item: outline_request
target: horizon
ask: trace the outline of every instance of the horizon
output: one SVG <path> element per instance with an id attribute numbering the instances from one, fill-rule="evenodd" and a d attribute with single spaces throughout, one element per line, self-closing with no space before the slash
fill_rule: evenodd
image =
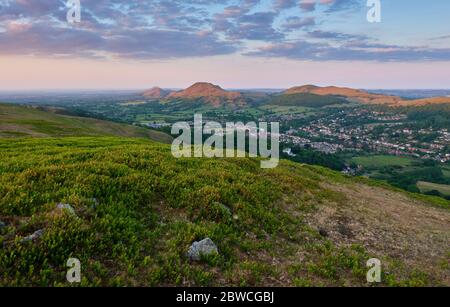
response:
<path id="1" fill-rule="evenodd" d="M 198 82 L 194 82 L 190 85 L 185 87 L 161 87 L 157 85 L 147 87 L 131 88 L 42 88 L 20 89 L 13 89 L 9 90 L 5 89 L 0 89 L 0 93 L 48 93 L 93 92 L 134 92 L 145 91 L 156 87 L 166 90 L 179 91 L 183 90 Z M 306 83 L 287 87 L 269 88 L 271 87 L 242 87 L 238 88 L 234 87 L 225 87 L 215 83 L 204 81 L 204 82 L 219 86 L 223 89 L 229 91 L 283 91 L 295 87 L 311 85 L 321 87 L 343 87 L 359 90 L 363 90 L 372 91 L 376 90 L 385 91 L 450 91 L 450 87 L 446 88 L 374 88 L 362 88 L 349 86 L 327 85 L 320 85 Z"/>

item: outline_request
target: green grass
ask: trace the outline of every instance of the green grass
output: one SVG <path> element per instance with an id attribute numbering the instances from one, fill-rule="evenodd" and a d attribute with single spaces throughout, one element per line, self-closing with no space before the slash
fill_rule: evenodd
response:
<path id="1" fill-rule="evenodd" d="M 446 177 L 450 178 L 450 167 L 443 167 L 442 170 L 443 173 L 445 177 Z"/>
<path id="2" fill-rule="evenodd" d="M 52 110 L 46 111 L 31 107 L 27 107 L 7 104 L 0 104 L 0 138 L 35 137 L 91 136 L 114 136 L 133 137 L 148 138 L 159 142 L 170 143 L 172 139 L 169 135 L 159 132 L 143 128 L 94 119 L 78 117 L 56 114 L 57 110 Z"/>
<path id="3" fill-rule="evenodd" d="M 266 105 L 259 107 L 260 109 L 271 113 L 280 115 L 295 114 L 303 114 L 307 115 L 316 113 L 315 112 L 315 110 L 311 108 L 300 106 L 289 106 L 269 105 Z"/>
<path id="4" fill-rule="evenodd" d="M 376 155 L 372 156 L 364 156 L 352 158 L 350 161 L 367 168 L 377 168 L 389 166 L 393 166 L 406 167 L 412 164 L 414 160 L 410 158 L 386 155 Z"/>
<path id="5" fill-rule="evenodd" d="M 333 96 L 324 96 L 307 93 L 301 93 L 297 94 L 281 95 L 275 97 L 266 104 L 272 105 L 285 106 L 300 106 L 312 108 L 320 108 L 333 105 L 344 105 L 349 103 L 348 101 L 342 98 L 337 97 Z"/>
<path id="6" fill-rule="evenodd" d="M 24 139 L 0 140 L 0 219 L 9 225 L 0 234 L 0 286 L 70 286 L 65 282 L 66 260 L 72 256 L 81 260 L 83 281 L 80 286 L 148 286 L 177 285 L 213 286 L 228 285 L 262 286 L 317 285 L 366 285 L 363 269 L 365 260 L 372 255 L 361 247 L 337 247 L 319 235 L 317 230 L 304 221 L 304 215 L 313 212 L 317 204 L 336 203 L 347 204 L 345 194 L 323 187 L 327 184 L 348 183 L 352 180 L 329 170 L 282 161 L 280 167 L 272 170 L 262 170 L 258 159 L 176 159 L 172 157 L 169 146 L 141 139 L 106 137 L 68 137 L 52 139 Z M 199 263 L 190 263 L 185 255 L 191 243 L 209 236 L 218 245 L 220 256 Z M 55 214 L 55 205 L 60 202 L 72 204 L 77 215 Z M 44 236 L 32 243 L 21 243 L 21 239 L 39 229 L 44 229 Z M 394 280 L 410 280 L 407 272 Z M 306 262 L 299 258 L 299 254 L 305 255 Z M 282 263 L 274 265 L 274 258 Z M 434 284 L 430 278 L 426 284 Z"/>
<path id="7" fill-rule="evenodd" d="M 423 193 L 429 192 L 434 190 L 439 192 L 444 195 L 450 196 L 450 185 L 437 184 L 428 182 L 419 181 L 417 184 L 418 187 L 421 191 Z"/>

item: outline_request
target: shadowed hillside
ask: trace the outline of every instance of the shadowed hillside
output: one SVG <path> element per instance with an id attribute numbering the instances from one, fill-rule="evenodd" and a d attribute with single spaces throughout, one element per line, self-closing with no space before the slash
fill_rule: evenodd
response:
<path id="1" fill-rule="evenodd" d="M 163 133 L 143 128 L 100 120 L 95 119 L 57 114 L 49 110 L 47 111 L 31 107 L 20 106 L 7 104 L 0 104 L 0 138 L 35 137 L 50 137 L 73 136 L 115 136 L 148 138 L 159 142 L 170 143 L 173 137 Z"/>

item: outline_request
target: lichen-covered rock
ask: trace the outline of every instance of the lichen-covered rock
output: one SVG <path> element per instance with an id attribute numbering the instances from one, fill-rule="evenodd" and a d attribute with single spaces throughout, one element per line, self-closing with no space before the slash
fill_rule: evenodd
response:
<path id="1" fill-rule="evenodd" d="M 64 211 L 72 215 L 76 215 L 74 208 L 72 206 L 68 204 L 59 203 L 57 206 L 57 209 Z"/>
<path id="2" fill-rule="evenodd" d="M 210 238 L 207 238 L 199 242 L 194 242 L 189 249 L 187 255 L 190 260 L 195 261 L 200 261 L 202 256 L 210 256 L 217 255 L 218 253 L 218 248 Z"/>
<path id="3" fill-rule="evenodd" d="M 34 241 L 39 238 L 44 234 L 44 230 L 40 229 L 42 230 L 38 230 L 32 234 L 22 239 L 21 242 L 30 242 Z"/>

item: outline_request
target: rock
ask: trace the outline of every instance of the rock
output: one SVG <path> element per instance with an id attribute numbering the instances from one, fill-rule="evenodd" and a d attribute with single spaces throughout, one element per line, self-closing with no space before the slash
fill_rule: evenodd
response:
<path id="1" fill-rule="evenodd" d="M 42 230 L 38 230 L 31 235 L 30 235 L 26 237 L 21 240 L 22 243 L 27 242 L 31 242 L 39 238 L 44 234 L 44 230 L 40 229 Z"/>
<path id="2" fill-rule="evenodd" d="M 348 226 L 341 224 L 339 224 L 337 229 L 338 231 L 342 236 L 350 238 L 354 236 L 353 235 L 352 231 Z"/>
<path id="3" fill-rule="evenodd" d="M 2 221 L 0 221 L 0 230 L 1 230 L 5 228 L 6 228 L 6 223 Z"/>
<path id="4" fill-rule="evenodd" d="M 321 228 L 320 230 L 319 228 L 319 234 L 323 237 L 328 237 L 328 233 L 325 229 Z"/>
<path id="5" fill-rule="evenodd" d="M 189 249 L 187 255 L 188 256 L 190 260 L 196 261 L 200 261 L 202 256 L 205 256 L 218 255 L 218 248 L 210 238 L 207 238 L 199 242 L 194 242 Z"/>
<path id="6" fill-rule="evenodd" d="M 93 205 L 92 206 L 93 209 L 97 209 L 97 208 L 99 204 L 98 200 L 96 199 L 98 198 L 91 198 L 91 201 Z"/>
<path id="7" fill-rule="evenodd" d="M 67 212 L 72 215 L 76 215 L 74 208 L 71 205 L 67 204 L 60 203 L 57 205 L 57 209 L 59 209 L 63 211 Z"/>

